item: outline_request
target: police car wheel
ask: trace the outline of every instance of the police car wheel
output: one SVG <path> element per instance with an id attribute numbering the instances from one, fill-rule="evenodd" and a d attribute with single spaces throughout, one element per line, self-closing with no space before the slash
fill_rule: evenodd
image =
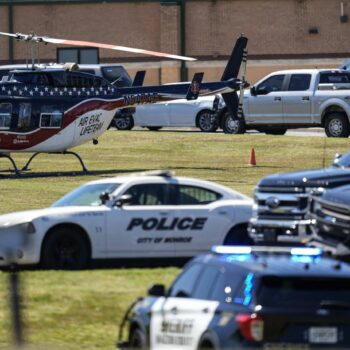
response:
<path id="1" fill-rule="evenodd" d="M 198 350 L 215 350 L 215 346 L 209 341 L 205 340 L 207 341 L 205 341 L 199 345 Z"/>
<path id="2" fill-rule="evenodd" d="M 84 268 L 87 266 L 89 259 L 89 251 L 88 244 L 84 236 L 69 228 L 61 227 L 49 234 L 46 238 L 43 245 L 41 263 L 42 267 L 49 269 L 78 270 Z"/>
<path id="3" fill-rule="evenodd" d="M 250 237 L 248 233 L 247 226 L 248 225 L 240 225 L 240 226 L 232 228 L 228 233 L 225 239 L 223 244 L 226 245 L 250 245 L 254 244 L 254 242 Z"/>
<path id="4" fill-rule="evenodd" d="M 147 344 L 147 340 L 145 335 L 139 328 L 135 328 L 135 329 L 131 331 L 129 338 L 129 347 L 132 349 L 146 349 L 148 348 Z"/>

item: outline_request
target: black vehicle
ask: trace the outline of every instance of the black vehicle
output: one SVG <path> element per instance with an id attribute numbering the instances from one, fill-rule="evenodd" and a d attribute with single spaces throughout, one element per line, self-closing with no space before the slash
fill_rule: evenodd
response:
<path id="1" fill-rule="evenodd" d="M 329 189 L 325 191 L 320 195 L 316 193 L 312 198 L 310 206 L 310 215 L 313 225 L 311 226 L 313 233 L 311 240 L 311 244 L 321 246 L 329 250 L 339 258 L 350 260 L 350 186 L 343 186 L 333 189 Z"/>
<path id="2" fill-rule="evenodd" d="M 128 310 L 121 328 L 118 345 L 122 348 L 180 349 L 245 349 L 249 348 L 300 349 L 313 348 L 350 349 L 350 265 L 323 256 L 319 248 L 249 247 L 213 246 L 212 253 L 195 258 L 189 262 L 167 291 L 163 285 L 154 285 L 148 290 L 149 296 L 139 300 Z M 127 342 L 121 341 L 126 319 L 129 323 L 129 337 Z"/>
<path id="3" fill-rule="evenodd" d="M 314 190 L 320 188 L 334 188 L 345 185 L 350 184 L 350 151 L 342 156 L 336 156 L 332 165 L 328 168 L 275 174 L 265 177 L 258 183 L 254 193 L 255 209 L 249 227 L 249 232 L 252 238 L 258 242 L 273 243 L 277 242 L 296 243 L 309 239 L 311 234 L 310 225 L 310 219 L 307 213 L 309 194 Z"/>

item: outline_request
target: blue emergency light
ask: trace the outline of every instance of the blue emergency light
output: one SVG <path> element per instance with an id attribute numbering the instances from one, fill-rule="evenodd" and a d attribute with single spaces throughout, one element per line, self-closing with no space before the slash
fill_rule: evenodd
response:
<path id="1" fill-rule="evenodd" d="M 213 246 L 211 249 L 212 252 L 216 254 L 242 255 L 249 255 L 253 253 L 283 254 L 290 254 L 291 256 L 295 256 L 316 257 L 322 255 L 322 251 L 320 248 L 306 247 L 289 247 L 257 246 Z"/>

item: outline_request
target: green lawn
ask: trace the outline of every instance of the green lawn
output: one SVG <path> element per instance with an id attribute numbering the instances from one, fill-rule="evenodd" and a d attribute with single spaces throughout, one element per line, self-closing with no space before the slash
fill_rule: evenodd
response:
<path id="1" fill-rule="evenodd" d="M 34 172 L 62 172 L 62 176 L 57 177 L 3 178 L 4 172 L 0 172 L 0 195 L 1 200 L 0 213 L 45 207 L 64 194 L 84 182 L 103 177 L 123 174 L 127 172 L 157 169 L 174 169 L 178 175 L 191 176 L 218 182 L 249 195 L 260 178 L 271 173 L 321 167 L 330 163 L 336 152 L 343 153 L 348 150 L 349 139 L 329 139 L 318 137 L 302 137 L 251 135 L 233 136 L 220 133 L 212 134 L 205 134 L 197 132 L 154 132 L 140 131 L 120 132 L 111 130 L 101 137 L 99 145 L 86 144 L 75 149 L 83 158 L 88 169 L 95 173 L 88 176 L 66 176 L 63 172 L 80 171 L 79 164 L 72 156 L 42 155 L 35 159 L 31 167 Z M 105 269 L 77 272 L 27 271 L 22 273 L 26 328 L 26 339 L 32 344 L 69 349 L 79 349 L 83 347 L 90 349 L 112 349 L 117 338 L 118 326 L 124 311 L 128 305 L 136 296 L 144 294 L 148 285 L 155 281 L 169 284 L 179 270 L 175 268 L 161 269 Z M 0 272 L 0 347 L 10 343 L 9 316 L 6 302 L 7 294 L 7 275 Z M 247 164 L 252 146 L 256 151 L 257 166 L 252 167 Z M 29 154 L 15 154 L 15 160 L 23 166 Z M 9 165 L 6 160 L 0 158 L 0 169 L 7 169 Z"/>

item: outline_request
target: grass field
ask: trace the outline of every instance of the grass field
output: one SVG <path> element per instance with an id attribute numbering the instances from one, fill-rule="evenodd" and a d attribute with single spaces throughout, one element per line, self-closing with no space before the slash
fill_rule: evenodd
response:
<path id="1" fill-rule="evenodd" d="M 250 135 L 234 136 L 220 133 L 212 134 L 205 134 L 197 132 L 152 132 L 142 131 L 120 132 L 111 130 L 101 137 L 99 146 L 87 144 L 75 149 L 83 158 L 92 175 L 81 175 L 78 162 L 71 156 L 41 155 L 32 162 L 32 170 L 38 173 L 47 173 L 44 177 L 33 176 L 20 179 L 12 177 L 6 178 L 7 172 L 0 172 L 0 195 L 1 200 L 0 213 L 44 207 L 49 205 L 65 193 L 84 182 L 98 178 L 123 174 L 127 172 L 169 168 L 175 170 L 178 175 L 192 176 L 218 182 L 250 195 L 257 181 L 263 176 L 271 173 L 321 167 L 330 163 L 336 152 L 343 153 L 349 149 L 349 139 L 329 139 L 318 137 L 305 137 Z M 148 285 L 154 282 L 169 284 L 179 270 L 175 268 L 161 269 L 105 269 L 76 272 L 36 271 L 26 271 L 22 273 L 24 301 L 24 312 L 26 323 L 26 338 L 32 344 L 69 349 L 111 349 L 115 347 L 119 323 L 127 306 L 136 296 L 144 294 Z M 7 275 L 0 272 L 0 347 L 8 345 L 11 341 L 7 303 Z M 252 167 L 247 164 L 252 146 L 256 150 L 257 166 Z M 15 160 L 23 166 L 29 154 L 15 155 Z M 0 158 L 0 169 L 7 169 L 9 165 L 6 160 Z M 53 172 L 60 172 L 61 176 L 56 177 L 48 176 Z M 77 171 L 75 176 L 67 176 L 67 172 Z"/>

